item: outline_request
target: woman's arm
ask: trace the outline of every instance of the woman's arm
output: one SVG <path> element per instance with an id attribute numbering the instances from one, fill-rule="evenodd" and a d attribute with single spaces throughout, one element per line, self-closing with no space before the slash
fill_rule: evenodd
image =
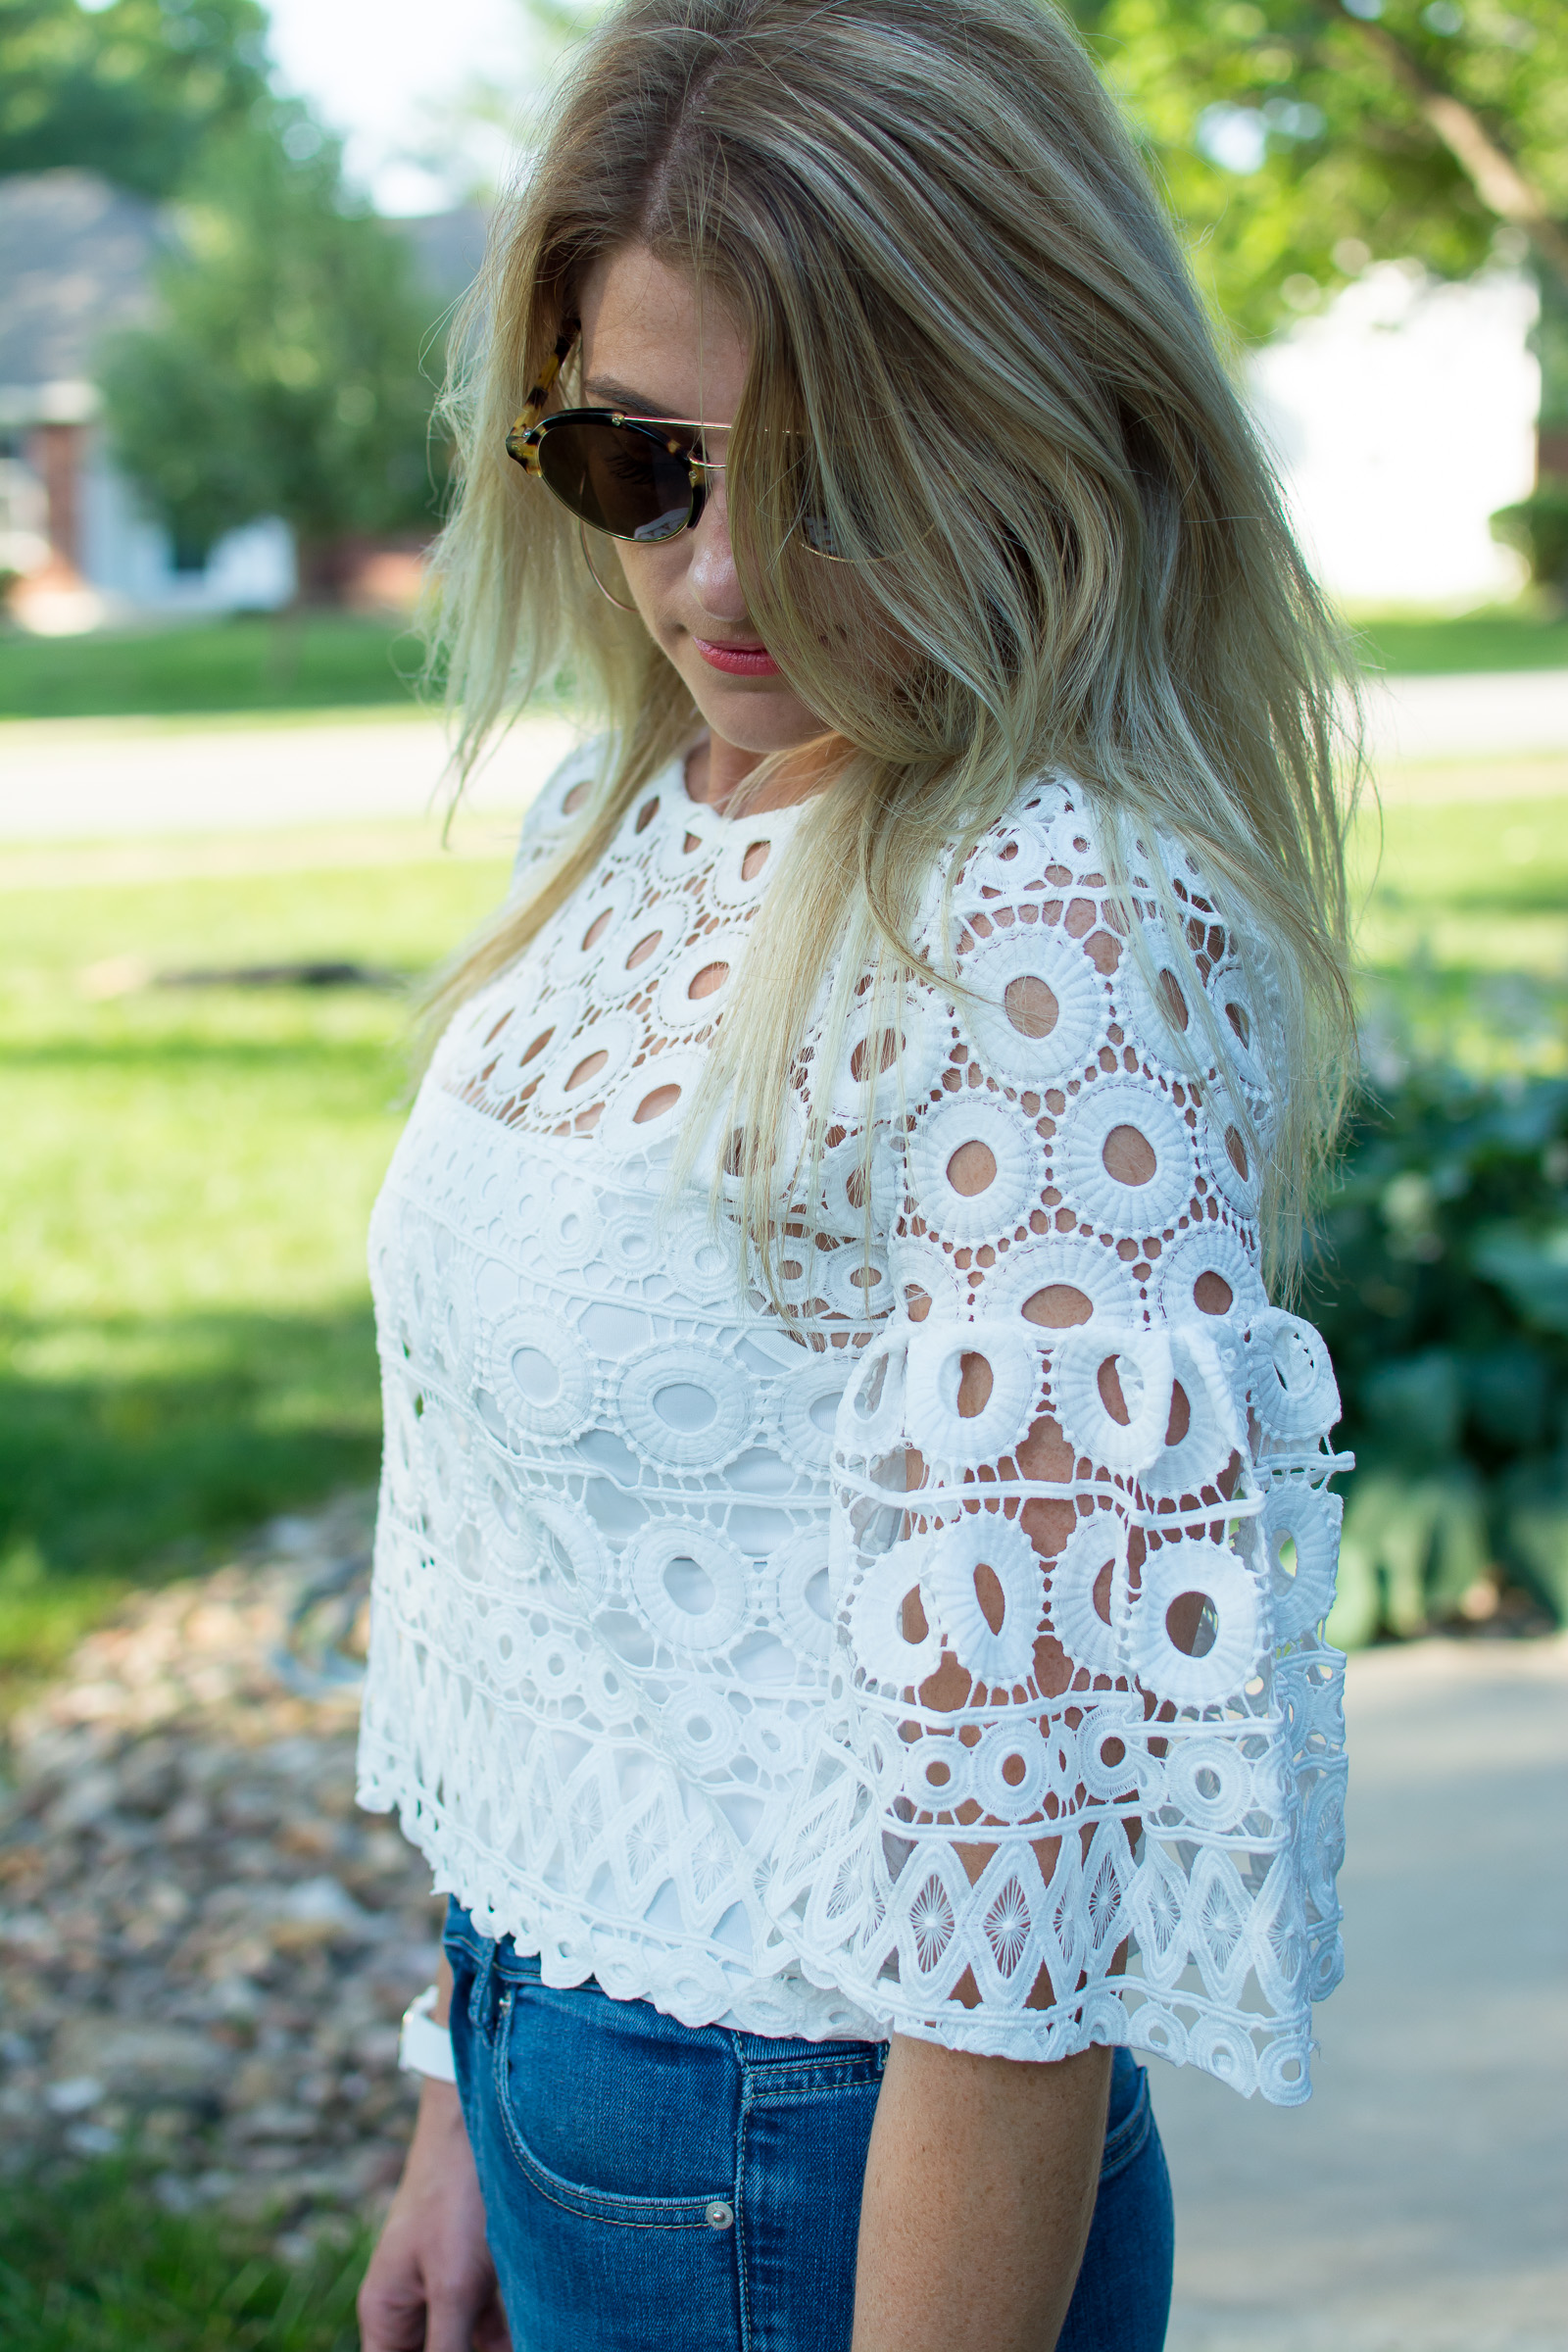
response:
<path id="1" fill-rule="evenodd" d="M 510 2352 L 510 2339 L 485 2236 L 485 2219 L 475 2167 L 455 2086 L 427 2078 L 422 2084 L 418 2115 L 404 2173 L 359 2295 L 362 2352 Z M 438 1972 L 439 1994 L 434 2022 L 446 2024 L 453 1980 L 444 1954 Z"/>
<path id="2" fill-rule="evenodd" d="M 898 2035 L 892 2044 L 871 2137 L 860 2215 L 853 2352 L 1052 2352 L 1065 2317 L 1093 2216 L 1105 2126 L 1112 2052 L 1101 2046 L 1050 2064 L 972 2055 Z"/>

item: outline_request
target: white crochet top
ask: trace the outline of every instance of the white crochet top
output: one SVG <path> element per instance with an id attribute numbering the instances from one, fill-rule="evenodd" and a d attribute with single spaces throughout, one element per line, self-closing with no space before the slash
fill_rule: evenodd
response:
<path id="1" fill-rule="evenodd" d="M 1271 1124 L 1260 969 L 1182 851 L 1165 853 L 1231 1067 L 1195 1089 L 1205 1016 L 1186 1000 L 1152 896 L 1133 900 L 1150 954 L 1135 958 L 1082 799 L 1059 781 L 1032 787 L 955 877 L 946 948 L 961 989 L 911 987 L 904 1009 L 903 1081 L 878 1090 L 868 1256 L 858 1140 L 863 1043 L 852 1033 L 844 1069 L 801 1077 L 835 1089 L 819 1240 L 783 1267 L 805 1333 L 770 1310 L 710 1214 L 708 1167 L 671 1202 L 669 1153 L 755 917 L 801 811 L 726 819 L 688 799 L 677 763 L 630 809 L 598 868 L 517 960 L 457 1015 L 426 1077 L 372 1219 L 371 1265 L 384 1377 L 386 1440 L 361 1757 L 362 1802 L 391 1810 L 483 1930 L 541 1956 L 544 1980 L 646 1999 L 684 2022 L 819 2038 L 899 2032 L 980 2052 L 1048 2060 L 1104 2040 L 1160 2052 L 1282 2103 L 1308 2095 L 1309 2003 L 1339 1981 L 1343 1659 L 1320 1639 L 1334 1577 L 1341 1505 L 1326 1490 L 1338 1395 L 1318 1334 L 1266 1302 L 1258 1276 L 1254 1177 L 1233 1096 L 1245 1089 L 1255 1139 Z M 553 777 L 528 823 L 519 869 L 553 853 L 594 763 L 591 750 Z"/>

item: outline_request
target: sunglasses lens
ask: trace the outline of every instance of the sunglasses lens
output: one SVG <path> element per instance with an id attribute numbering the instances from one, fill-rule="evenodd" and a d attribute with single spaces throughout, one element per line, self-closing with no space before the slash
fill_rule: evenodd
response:
<path id="1" fill-rule="evenodd" d="M 620 538 L 654 543 L 673 537 L 685 527 L 691 515 L 693 495 L 688 461 L 682 452 L 671 453 L 658 436 L 632 426 L 588 419 L 562 424 L 545 433 L 539 445 L 540 469 L 547 486 L 576 515 L 591 526 Z"/>

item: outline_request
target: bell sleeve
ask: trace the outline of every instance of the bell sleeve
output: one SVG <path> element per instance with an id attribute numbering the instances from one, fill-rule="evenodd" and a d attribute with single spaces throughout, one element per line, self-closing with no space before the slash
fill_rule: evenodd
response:
<path id="1" fill-rule="evenodd" d="M 1344 1773 L 1341 1658 L 1320 1634 L 1333 1592 L 1341 1504 L 1328 1491 L 1338 1396 L 1321 1337 L 1267 1301 L 1258 1271 L 1257 1165 L 1273 1117 L 1260 957 L 1222 917 L 1192 859 L 1168 853 L 1192 959 L 1174 954 L 1153 897 L 1111 895 L 1080 803 L 1052 786 L 973 854 L 953 890 L 954 985 L 911 1001 L 907 1090 L 883 1138 L 894 1313 L 858 1355 L 836 1420 L 830 1571 L 836 1627 L 824 1727 L 772 1881 L 771 1908 L 804 1972 L 902 2034 L 975 2052 L 1049 2061 L 1102 2041 L 1155 2051 L 1283 2105 L 1309 2095 L 1310 2003 L 1338 1983 Z"/>

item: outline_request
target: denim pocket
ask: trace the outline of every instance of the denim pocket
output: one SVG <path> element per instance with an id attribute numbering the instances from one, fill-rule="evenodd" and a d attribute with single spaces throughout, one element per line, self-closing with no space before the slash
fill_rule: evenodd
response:
<path id="1" fill-rule="evenodd" d="M 518 2028 L 524 2020 L 538 2026 L 542 2019 L 530 2015 L 529 2003 L 549 2007 L 550 1994 L 536 1984 L 508 1982 L 498 2002 L 492 2056 L 495 2105 L 512 2158 L 534 2189 L 558 2208 L 582 2219 L 628 2230 L 727 2231 L 734 2227 L 733 2179 L 720 2179 L 717 2185 L 681 2194 L 649 2194 L 569 2179 L 546 2162 L 534 2146 L 524 2123 L 529 2070 Z M 630 2159 L 625 2148 L 605 2146 L 603 2168 L 607 2173 L 624 2172 Z M 589 2114 L 597 2112 L 590 2096 L 583 2104 Z"/>

